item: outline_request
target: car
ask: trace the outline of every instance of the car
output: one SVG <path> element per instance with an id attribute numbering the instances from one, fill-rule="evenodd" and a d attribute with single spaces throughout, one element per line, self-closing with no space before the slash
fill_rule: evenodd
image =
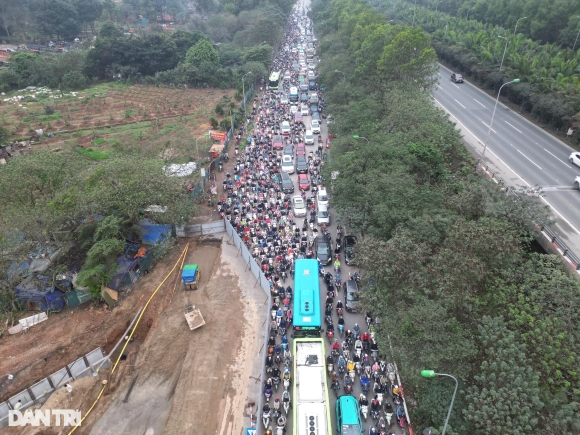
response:
<path id="1" fill-rule="evenodd" d="M 294 216 L 306 216 L 306 205 L 304 199 L 300 196 L 294 196 L 292 199 L 293 206 L 294 212 Z"/>
<path id="2" fill-rule="evenodd" d="M 292 63 L 293 68 L 294 67 L 298 67 L 298 63 L 295 59 Z"/>
<path id="3" fill-rule="evenodd" d="M 309 82 L 308 86 L 309 90 L 316 90 L 317 87 L 316 82 L 315 80 L 309 80 Z"/>
<path id="4" fill-rule="evenodd" d="M 309 108 L 307 104 L 302 104 L 300 110 L 303 116 L 307 116 L 311 113 L 310 112 Z"/>
<path id="5" fill-rule="evenodd" d="M 313 130 L 306 130 L 305 135 L 305 144 L 308 145 L 314 145 L 314 135 L 312 131 Z"/>
<path id="6" fill-rule="evenodd" d="M 289 100 L 287 95 L 282 95 L 280 99 L 280 103 L 284 105 L 285 105 L 289 104 Z"/>
<path id="7" fill-rule="evenodd" d="M 325 205 L 320 204 L 318 208 L 317 219 L 317 223 L 319 226 L 322 225 L 329 225 L 330 223 L 330 217 L 328 209 L 329 208 Z"/>
<path id="8" fill-rule="evenodd" d="M 303 103 L 309 102 L 308 101 L 309 99 L 307 94 L 306 93 L 302 93 L 300 97 L 300 101 Z"/>
<path id="9" fill-rule="evenodd" d="M 304 155 L 298 155 L 296 159 L 296 172 L 299 174 L 304 174 L 308 173 L 308 164 Z"/>
<path id="10" fill-rule="evenodd" d="M 295 123 L 302 123 L 303 121 L 303 115 L 301 111 L 296 111 L 294 115 L 294 119 Z"/>
<path id="11" fill-rule="evenodd" d="M 327 192 L 325 188 L 322 188 L 318 190 L 317 195 L 317 199 L 318 207 L 322 206 L 320 205 L 328 206 L 328 197 Z"/>
<path id="12" fill-rule="evenodd" d="M 287 155 L 283 155 L 282 159 L 281 170 L 283 172 L 285 172 L 289 174 L 293 174 L 295 170 L 294 167 L 294 163 L 292 157 Z"/>
<path id="13" fill-rule="evenodd" d="M 320 114 L 318 111 L 313 111 L 311 115 L 313 121 L 314 120 L 318 120 L 320 122 L 321 119 Z"/>
<path id="14" fill-rule="evenodd" d="M 336 435 L 364 435 L 364 430 L 361 418 L 361 414 L 360 405 L 356 398 L 351 395 L 345 394 L 336 399 L 335 407 L 337 430 Z"/>
<path id="15" fill-rule="evenodd" d="M 293 160 L 294 156 L 294 150 L 292 145 L 285 145 L 283 151 L 283 156 L 287 155 L 291 157 Z"/>
<path id="16" fill-rule="evenodd" d="M 311 129 L 312 133 L 316 134 L 320 134 L 320 121 L 315 119 L 314 118 L 311 122 Z"/>
<path id="17" fill-rule="evenodd" d="M 347 265 L 355 265 L 354 263 L 355 257 L 353 249 L 357 242 L 357 237 L 352 235 L 346 235 L 343 239 L 343 246 L 345 254 L 345 261 Z"/>
<path id="18" fill-rule="evenodd" d="M 300 190 L 308 190 L 310 189 L 310 185 L 307 174 L 303 173 L 302 173 L 298 175 L 298 186 Z"/>
<path id="19" fill-rule="evenodd" d="M 299 87 L 301 92 L 306 93 L 307 93 L 309 89 L 309 85 L 304 82 L 305 83 L 301 83 Z"/>
<path id="20" fill-rule="evenodd" d="M 283 121 L 281 124 L 281 130 L 284 136 L 285 135 L 289 135 L 291 130 L 290 123 L 287 121 Z"/>
<path id="21" fill-rule="evenodd" d="M 359 299 L 358 286 L 356 280 L 347 279 L 343 284 L 344 293 L 345 297 L 345 307 L 347 311 L 353 313 L 357 313 L 359 309 L 358 303 Z"/>
<path id="22" fill-rule="evenodd" d="M 295 189 L 293 181 L 291 179 L 289 174 L 285 172 L 281 172 L 281 187 L 283 192 L 286 193 L 293 193 Z"/>
<path id="23" fill-rule="evenodd" d="M 282 136 L 278 135 L 275 135 L 273 138 L 273 148 L 276 149 L 280 149 L 280 150 L 284 148 L 284 142 Z"/>
<path id="24" fill-rule="evenodd" d="M 316 78 L 315 75 L 314 71 L 310 70 L 309 70 L 307 74 L 308 81 L 309 80 L 314 80 Z"/>
<path id="25" fill-rule="evenodd" d="M 315 250 L 317 258 L 320 264 L 325 265 L 325 266 L 331 263 L 332 259 L 331 248 L 331 243 L 323 236 L 318 236 L 315 240 Z"/>
<path id="26" fill-rule="evenodd" d="M 305 155 L 306 153 L 305 147 L 304 143 L 298 143 L 296 147 L 296 154 L 297 156 L 301 155 Z"/>
<path id="27" fill-rule="evenodd" d="M 580 190 L 580 176 L 578 176 L 575 178 L 574 187 L 575 189 Z"/>
<path id="28" fill-rule="evenodd" d="M 462 75 L 461 74 L 453 73 L 451 75 L 451 81 L 453 81 L 455 83 L 463 83 L 464 80 Z"/>
<path id="29" fill-rule="evenodd" d="M 315 68 L 315 64 L 313 62 L 309 62 L 307 66 L 308 66 L 309 70 L 314 70 Z"/>
<path id="30" fill-rule="evenodd" d="M 580 153 L 576 152 L 572 152 L 569 157 L 569 162 L 572 163 L 577 166 L 580 166 Z"/>
<path id="31" fill-rule="evenodd" d="M 285 81 L 289 81 L 291 77 L 291 75 L 290 71 L 286 71 L 284 75 L 284 79 Z"/>
<path id="32" fill-rule="evenodd" d="M 290 113 L 293 114 L 297 112 L 298 111 L 298 107 L 296 105 L 292 105 L 290 108 Z"/>

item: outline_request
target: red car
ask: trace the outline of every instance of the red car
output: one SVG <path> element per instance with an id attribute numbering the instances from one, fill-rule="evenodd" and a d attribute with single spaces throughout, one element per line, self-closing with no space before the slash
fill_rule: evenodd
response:
<path id="1" fill-rule="evenodd" d="M 273 138 L 273 148 L 276 149 L 282 150 L 284 146 L 284 144 L 282 136 L 276 135 Z"/>
<path id="2" fill-rule="evenodd" d="M 306 154 L 305 147 L 304 143 L 298 143 L 296 147 L 296 155 L 304 155 Z"/>
<path id="3" fill-rule="evenodd" d="M 308 190 L 310 189 L 310 187 L 308 178 L 306 174 L 299 174 L 298 179 L 298 181 L 299 189 Z"/>

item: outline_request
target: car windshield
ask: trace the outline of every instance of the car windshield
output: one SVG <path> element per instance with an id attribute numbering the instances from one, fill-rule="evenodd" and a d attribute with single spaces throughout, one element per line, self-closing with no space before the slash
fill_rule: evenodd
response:
<path id="1" fill-rule="evenodd" d="M 304 137 L 306 137 L 306 139 L 313 139 L 313 135 L 312 134 L 308 134 Z"/>
<path id="2" fill-rule="evenodd" d="M 359 299 L 358 292 L 347 292 L 347 293 L 346 297 L 348 301 L 359 301 Z"/>
<path id="3" fill-rule="evenodd" d="M 341 435 L 360 435 L 360 427 L 357 425 L 350 425 L 343 424 L 342 427 Z"/>
<path id="4" fill-rule="evenodd" d="M 304 208 L 305 207 L 302 198 L 299 198 L 294 200 L 294 204 L 295 208 L 300 209 Z"/>
<path id="5" fill-rule="evenodd" d="M 322 201 L 327 201 L 327 196 L 325 194 L 322 194 L 319 196 L 319 200 Z"/>

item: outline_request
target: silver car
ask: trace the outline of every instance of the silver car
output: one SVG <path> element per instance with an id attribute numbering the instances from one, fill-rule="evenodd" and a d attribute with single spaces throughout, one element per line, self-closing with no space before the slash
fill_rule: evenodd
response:
<path id="1" fill-rule="evenodd" d="M 294 216 L 299 217 L 307 216 L 306 215 L 306 207 L 304 199 L 300 196 L 294 196 L 292 199 L 294 212 Z"/>

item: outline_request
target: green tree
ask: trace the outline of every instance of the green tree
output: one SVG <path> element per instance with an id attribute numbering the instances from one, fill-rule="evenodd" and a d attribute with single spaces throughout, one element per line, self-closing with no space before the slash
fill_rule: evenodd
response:
<path id="1" fill-rule="evenodd" d="M 61 0 L 48 0 L 42 3 L 42 18 L 39 23 L 43 33 L 49 36 L 55 35 L 60 39 L 70 39 L 76 37 L 81 31 L 80 22 L 76 8 L 73 5 Z"/>
<path id="2" fill-rule="evenodd" d="M 189 64 L 199 65 L 203 62 L 208 62 L 212 64 L 219 64 L 219 57 L 212 45 L 208 40 L 203 39 L 198 41 L 195 45 L 188 50 L 185 58 L 185 62 Z"/>
<path id="3" fill-rule="evenodd" d="M 265 67 L 269 67 L 271 63 L 272 57 L 272 47 L 266 44 L 262 44 L 249 48 L 245 53 L 244 57 L 245 63 L 250 62 L 261 62 Z"/>
<path id="4" fill-rule="evenodd" d="M 73 4 L 77 12 L 78 18 L 82 25 L 89 25 L 93 34 L 94 34 L 94 23 L 101 15 L 103 11 L 103 4 L 99 2 L 92 0 L 74 0 Z"/>
<path id="5" fill-rule="evenodd" d="M 99 32 L 99 36 L 102 38 L 113 38 L 111 39 L 119 38 L 123 36 L 122 34 L 114 23 L 110 21 L 106 21 L 101 24 L 101 26 Z"/>
<path id="6" fill-rule="evenodd" d="M 82 72 L 77 70 L 74 70 L 67 73 L 63 76 L 62 82 L 62 86 L 67 89 L 83 89 L 87 84 L 87 78 Z"/>
<path id="7" fill-rule="evenodd" d="M 483 350 L 482 361 L 477 374 L 474 377 L 476 384 L 467 388 L 466 399 L 468 406 L 464 413 L 465 418 L 472 422 L 476 429 L 475 434 L 488 434 L 495 431 L 511 435 L 536 432 L 538 426 L 538 412 L 543 406 L 539 396 L 538 375 L 530 366 L 525 355 L 525 348 L 518 340 L 513 332 L 509 330 L 502 317 L 485 316 L 482 320 L 478 336 Z"/>

